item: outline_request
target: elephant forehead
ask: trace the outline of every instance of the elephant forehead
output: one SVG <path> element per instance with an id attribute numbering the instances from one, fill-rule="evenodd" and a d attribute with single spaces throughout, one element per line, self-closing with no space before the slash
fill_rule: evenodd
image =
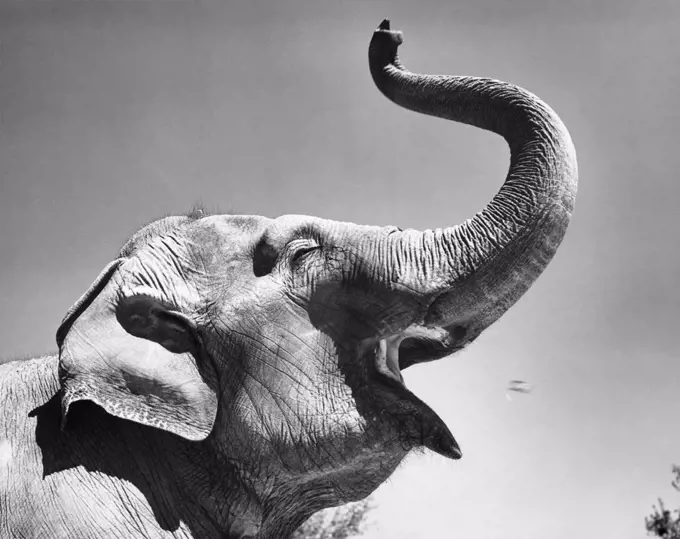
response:
<path id="1" fill-rule="evenodd" d="M 281 216 L 273 220 L 266 230 L 267 237 L 274 244 L 280 244 L 293 239 L 303 237 L 311 237 L 339 245 L 346 248 L 355 247 L 363 240 L 377 239 L 394 228 L 371 225 L 360 225 L 355 223 L 325 219 L 312 216 L 291 214 Z"/>
<path id="2" fill-rule="evenodd" d="M 280 216 L 272 221 L 270 228 L 281 230 L 292 230 L 309 228 L 319 230 L 325 230 L 329 232 L 339 232 L 348 230 L 364 232 L 379 231 L 385 227 L 370 225 L 359 225 L 355 223 L 342 221 L 338 221 L 307 215 L 289 214 Z"/>
<path id="3" fill-rule="evenodd" d="M 197 235 L 196 239 L 210 243 L 210 237 L 221 242 L 226 242 L 232 247 L 249 245 L 251 241 L 256 240 L 265 235 L 275 243 L 288 241 L 313 233 L 326 236 L 343 236 L 347 234 L 366 234 L 388 232 L 395 227 L 388 227 L 365 225 L 358 225 L 354 223 L 330 220 L 308 215 L 296 214 L 287 214 L 275 218 L 253 215 L 215 215 L 202 218 L 191 226 Z"/>
<path id="4" fill-rule="evenodd" d="M 213 215 L 202 218 L 197 222 L 198 230 L 214 230 L 226 236 L 239 236 L 256 234 L 264 230 L 271 224 L 273 220 L 264 216 L 252 215 Z"/>
<path id="5" fill-rule="evenodd" d="M 201 249 L 204 253 L 223 258 L 231 255 L 236 257 L 249 251 L 257 240 L 273 221 L 269 218 L 258 216 L 212 215 L 201 219 L 190 226 L 187 235 L 191 244 Z"/>
<path id="6" fill-rule="evenodd" d="M 278 217 L 274 219 L 261 216 L 247 215 L 217 215 L 205 217 L 188 225 L 187 234 L 190 252 L 208 272 L 215 271 L 221 275 L 225 271 L 231 271 L 243 264 L 250 264 L 258 247 L 267 246 L 275 254 L 295 239 L 313 239 L 329 247 L 355 248 L 359 249 L 363 243 L 382 238 L 395 227 L 368 226 L 345 222 L 329 220 L 311 216 L 291 214 Z"/>
<path id="7" fill-rule="evenodd" d="M 241 253 L 250 253 L 250 249 L 263 237 L 283 243 L 288 241 L 303 233 L 310 228 L 319 228 L 323 227 L 324 220 L 312 217 L 299 215 L 287 215 L 274 219 L 261 216 L 249 215 L 216 215 L 206 217 L 195 223 L 191 227 L 193 243 L 213 253 L 218 253 L 222 256 L 230 254 L 236 257 Z"/>

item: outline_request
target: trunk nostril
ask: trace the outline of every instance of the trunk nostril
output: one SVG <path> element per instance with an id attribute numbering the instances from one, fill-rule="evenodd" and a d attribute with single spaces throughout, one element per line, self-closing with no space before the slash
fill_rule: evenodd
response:
<path id="1" fill-rule="evenodd" d="M 453 327 L 451 332 L 455 340 L 460 340 L 464 339 L 468 332 L 468 328 L 464 326 L 458 325 L 458 326 Z"/>

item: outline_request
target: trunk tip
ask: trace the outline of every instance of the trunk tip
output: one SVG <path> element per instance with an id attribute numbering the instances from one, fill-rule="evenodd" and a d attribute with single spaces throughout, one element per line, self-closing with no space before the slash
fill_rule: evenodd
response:
<path id="1" fill-rule="evenodd" d="M 390 20 L 387 18 L 386 18 L 379 24 L 378 29 L 379 30 L 390 30 Z"/>
<path id="2" fill-rule="evenodd" d="M 394 45 L 398 46 L 403 43 L 403 34 L 401 31 L 391 30 L 391 24 L 389 19 L 385 18 L 377 27 L 374 33 L 374 39 L 378 36 L 388 36 L 388 41 L 391 41 Z"/>

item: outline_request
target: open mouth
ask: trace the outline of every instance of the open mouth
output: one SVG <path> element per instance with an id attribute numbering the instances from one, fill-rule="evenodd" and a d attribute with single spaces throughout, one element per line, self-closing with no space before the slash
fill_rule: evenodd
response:
<path id="1" fill-rule="evenodd" d="M 375 362 L 376 369 L 382 374 L 399 382 L 405 386 L 399 363 L 399 346 L 404 338 L 401 334 L 389 338 L 380 340 L 376 351 Z"/>
<path id="2" fill-rule="evenodd" d="M 450 355 L 463 347 L 462 343 L 456 343 L 450 332 L 443 328 L 430 328 L 422 326 L 412 326 L 398 334 L 378 340 L 375 348 L 374 365 L 383 382 L 384 389 L 378 389 L 376 397 L 392 417 L 398 418 L 400 429 L 412 444 L 424 446 L 448 458 L 461 459 L 462 453 L 455 439 L 441 418 L 426 404 L 414 394 L 406 388 L 402 374 L 403 370 L 414 364 L 438 359 Z"/>
<path id="3" fill-rule="evenodd" d="M 376 349 L 375 364 L 377 370 L 382 374 L 399 382 L 403 385 L 404 381 L 401 372 L 414 364 L 437 360 L 457 352 L 466 345 L 457 341 L 448 329 L 437 327 L 429 327 L 413 325 L 400 333 L 380 340 Z"/>

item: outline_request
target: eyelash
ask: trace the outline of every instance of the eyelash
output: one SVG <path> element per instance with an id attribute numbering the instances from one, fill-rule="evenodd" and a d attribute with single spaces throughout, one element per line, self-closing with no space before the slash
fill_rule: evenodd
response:
<path id="1" fill-rule="evenodd" d="M 308 246 L 299 248 L 292 254 L 291 259 L 291 263 L 294 264 L 299 263 L 305 256 L 314 251 L 319 249 L 319 245 L 310 245 Z"/>

